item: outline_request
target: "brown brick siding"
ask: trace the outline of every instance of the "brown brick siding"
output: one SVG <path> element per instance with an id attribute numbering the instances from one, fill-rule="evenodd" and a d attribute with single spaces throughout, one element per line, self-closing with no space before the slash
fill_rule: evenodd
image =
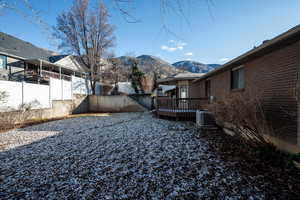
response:
<path id="1" fill-rule="evenodd" d="M 239 93 L 244 94 L 249 94 L 252 96 L 262 97 L 263 104 L 267 114 L 270 118 L 274 129 L 280 137 L 292 144 L 297 144 L 297 115 L 298 105 L 296 96 L 298 75 L 298 67 L 300 54 L 298 42 L 277 50 L 247 62 L 243 64 L 245 71 L 245 89 Z M 211 94 L 216 97 L 216 100 L 221 100 L 235 91 L 230 90 L 231 76 L 231 71 L 229 70 L 208 77 L 211 79 Z M 201 97 L 204 96 L 204 89 L 205 79 L 196 84 L 200 91 L 197 96 Z"/>

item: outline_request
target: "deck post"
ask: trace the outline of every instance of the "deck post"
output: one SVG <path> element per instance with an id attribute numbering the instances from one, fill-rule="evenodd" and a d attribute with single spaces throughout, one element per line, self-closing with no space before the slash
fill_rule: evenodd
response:
<path id="1" fill-rule="evenodd" d="M 42 76 L 42 60 L 40 60 L 40 76 Z"/>
<path id="2" fill-rule="evenodd" d="M 159 117 L 158 109 L 159 111 L 158 106 L 159 106 L 158 101 L 158 96 L 155 96 L 155 100 L 156 104 L 155 102 L 156 106 L 155 104 L 156 112 L 156 117 Z"/>

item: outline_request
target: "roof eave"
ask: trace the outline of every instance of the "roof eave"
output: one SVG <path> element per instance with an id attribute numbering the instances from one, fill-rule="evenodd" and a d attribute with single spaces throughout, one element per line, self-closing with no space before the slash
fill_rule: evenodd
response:
<path id="1" fill-rule="evenodd" d="M 300 40 L 300 25 L 299 25 L 295 27 L 282 34 L 279 35 L 265 43 L 264 43 L 257 47 L 251 50 L 250 50 L 243 54 L 226 63 L 220 67 L 207 73 L 201 77 L 192 82 L 195 83 L 204 79 L 210 76 L 223 71 L 234 66 L 234 65 L 238 65 L 242 64 L 246 60 L 256 56 L 260 54 L 265 54 L 265 52 L 272 51 L 277 45 L 280 46 L 280 44 L 284 43 L 288 43 L 288 41 L 294 41 L 293 38 L 295 38 L 295 41 Z"/>

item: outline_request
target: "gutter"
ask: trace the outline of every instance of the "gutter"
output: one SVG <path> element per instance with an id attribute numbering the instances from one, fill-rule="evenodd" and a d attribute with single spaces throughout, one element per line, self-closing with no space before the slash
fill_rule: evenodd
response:
<path id="1" fill-rule="evenodd" d="M 221 72 L 229 68 L 233 65 L 237 65 L 244 60 L 259 53 L 269 49 L 273 47 L 274 45 L 279 44 L 283 42 L 285 42 L 291 39 L 299 37 L 298 39 L 300 40 L 300 25 L 298 25 L 281 34 L 268 41 L 253 49 L 248 51 L 245 53 L 241 55 L 226 63 L 220 67 L 205 74 L 201 77 L 192 82 L 194 83 L 198 83 L 197 82 L 202 80 L 219 72 Z"/>

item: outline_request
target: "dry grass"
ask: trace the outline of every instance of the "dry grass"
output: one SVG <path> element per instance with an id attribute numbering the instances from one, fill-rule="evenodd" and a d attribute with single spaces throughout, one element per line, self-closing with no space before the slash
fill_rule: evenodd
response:
<path id="1" fill-rule="evenodd" d="M 74 114 L 62 117 L 50 118 L 37 118 L 28 120 L 24 120 L 21 122 L 17 123 L 16 115 L 15 113 L 14 115 L 7 113 L 3 114 L 2 112 L 2 116 L 0 113 L 0 133 L 3 132 L 17 128 L 21 128 L 39 124 L 53 121 L 69 119 L 73 118 L 84 117 L 107 117 L 112 115 L 109 113 L 90 113 Z M 18 118 L 25 119 L 20 116 L 19 116 Z M 4 116 L 5 114 L 5 118 Z"/>

